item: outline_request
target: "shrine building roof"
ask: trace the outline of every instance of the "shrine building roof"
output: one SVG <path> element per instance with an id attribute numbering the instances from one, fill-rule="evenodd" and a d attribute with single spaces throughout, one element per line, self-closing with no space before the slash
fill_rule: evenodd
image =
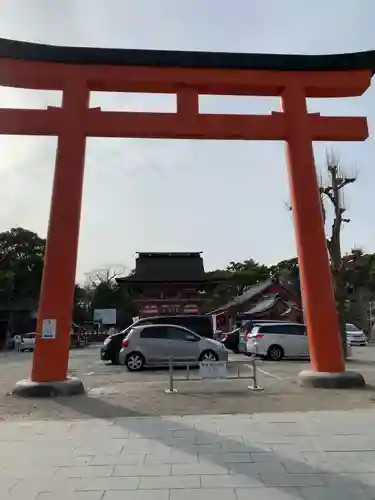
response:
<path id="1" fill-rule="evenodd" d="M 133 274 L 126 277 L 117 279 L 117 283 L 173 283 L 201 283 L 211 281 L 210 275 L 205 272 L 201 252 L 137 252 L 136 266 Z"/>

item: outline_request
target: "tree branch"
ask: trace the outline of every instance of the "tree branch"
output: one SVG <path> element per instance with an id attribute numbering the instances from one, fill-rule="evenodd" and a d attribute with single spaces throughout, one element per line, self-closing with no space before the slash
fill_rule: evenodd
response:
<path id="1" fill-rule="evenodd" d="M 334 196 L 332 191 L 332 187 L 328 186 L 330 187 L 321 187 L 320 189 L 320 193 L 328 197 L 332 204 L 335 205 L 335 201 Z"/>
<path id="2" fill-rule="evenodd" d="M 338 178 L 338 189 L 340 190 L 346 186 L 347 185 L 355 182 L 356 180 L 356 178 L 354 177 L 340 177 L 342 178 Z"/>

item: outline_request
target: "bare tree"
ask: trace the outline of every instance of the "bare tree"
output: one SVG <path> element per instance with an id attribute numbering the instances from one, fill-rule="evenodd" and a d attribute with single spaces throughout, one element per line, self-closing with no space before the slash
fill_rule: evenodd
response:
<path id="1" fill-rule="evenodd" d="M 84 294 L 85 304 L 87 308 L 92 307 L 98 297 L 98 291 L 102 302 L 103 298 L 103 293 L 104 291 L 107 298 L 112 294 L 109 292 L 113 292 L 117 289 L 115 279 L 118 277 L 123 276 L 126 272 L 126 266 L 119 264 L 113 264 L 102 268 L 98 268 L 86 273 L 85 272 Z"/>
<path id="2" fill-rule="evenodd" d="M 329 204 L 332 209 L 332 221 L 330 229 L 326 228 L 326 232 L 327 236 L 326 241 L 330 260 L 339 320 L 340 332 L 344 351 L 346 354 L 346 333 L 344 311 L 345 313 L 346 288 L 344 263 L 342 258 L 341 241 L 341 233 L 344 224 L 349 223 L 350 219 L 345 216 L 347 209 L 343 191 L 346 186 L 355 182 L 357 178 L 356 172 L 350 174 L 341 167 L 339 156 L 332 151 L 326 151 L 326 170 L 325 175 L 320 177 L 319 187 L 319 191 L 321 199 L 323 219 L 325 227 L 331 212 L 328 209 Z M 291 210 L 291 206 L 288 204 L 288 209 Z"/>
<path id="3" fill-rule="evenodd" d="M 347 209 L 343 191 L 346 186 L 355 182 L 357 177 L 355 172 L 350 173 L 341 167 L 339 156 L 332 151 L 326 153 L 326 161 L 327 177 L 325 181 L 321 178 L 320 191 L 322 202 L 322 207 L 325 224 L 327 220 L 326 202 L 330 204 L 333 210 L 332 223 L 327 236 L 327 246 L 330 258 L 336 300 L 339 318 L 339 323 L 342 342 L 345 354 L 346 352 L 345 304 L 346 296 L 346 287 L 344 262 L 342 258 L 341 239 L 341 233 L 344 224 L 349 223 L 350 219 L 345 216 Z"/>
<path id="4" fill-rule="evenodd" d="M 112 284 L 116 278 L 124 275 L 127 269 L 126 266 L 119 264 L 113 264 L 105 267 L 93 270 L 89 272 L 85 273 L 85 286 L 91 288 L 95 288 L 101 284 Z"/>

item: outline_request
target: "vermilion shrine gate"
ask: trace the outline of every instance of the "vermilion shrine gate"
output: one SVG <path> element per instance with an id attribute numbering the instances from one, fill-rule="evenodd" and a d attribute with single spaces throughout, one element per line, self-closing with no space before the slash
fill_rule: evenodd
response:
<path id="1" fill-rule="evenodd" d="M 42 110 L 0 109 L 0 134 L 58 136 L 58 144 L 42 286 L 39 304 L 37 338 L 30 381 L 18 383 L 17 392 L 32 395 L 45 388 L 72 386 L 59 392 L 80 392 L 84 386 L 67 378 L 73 295 L 74 291 L 83 181 L 86 137 L 123 137 L 181 139 L 249 140 L 281 140 L 287 143 L 288 172 L 301 279 L 304 310 L 308 333 L 312 372 L 302 383 L 325 386 L 336 385 L 359 385 L 364 383 L 362 375 L 346 373 L 339 332 L 338 320 L 327 251 L 312 145 L 312 141 L 364 141 L 368 136 L 366 117 L 330 117 L 307 113 L 306 98 L 361 96 L 369 86 L 375 64 L 375 52 L 330 56 L 301 56 L 78 48 L 57 47 L 0 39 L 0 85 L 41 90 L 63 91 L 62 106 Z M 177 113 L 111 112 L 89 107 L 90 91 L 160 93 L 176 94 Z M 199 113 L 199 95 L 281 96 L 282 111 L 264 115 L 212 115 Z M 52 334 L 46 336 L 41 333 L 48 322 Z"/>

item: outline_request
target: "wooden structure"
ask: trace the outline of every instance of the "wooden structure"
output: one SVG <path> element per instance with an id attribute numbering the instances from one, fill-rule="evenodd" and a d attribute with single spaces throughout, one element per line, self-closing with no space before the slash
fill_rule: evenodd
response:
<path id="1" fill-rule="evenodd" d="M 206 292 L 212 287 L 212 281 L 205 272 L 201 252 L 187 253 L 178 252 L 166 253 L 137 253 L 135 272 L 126 278 L 117 278 L 117 282 L 127 285 L 132 296 L 140 317 L 170 314 L 198 314 L 202 312 L 206 301 Z"/>
<path id="2" fill-rule="evenodd" d="M 27 109 L 0 109 L 0 134 L 46 135 L 58 137 L 58 144 L 38 319 L 37 336 L 31 379 L 36 382 L 65 381 L 67 376 L 70 331 L 81 207 L 86 137 L 126 137 L 184 139 L 269 140 L 286 141 L 290 190 L 312 369 L 318 372 L 343 372 L 345 368 L 339 333 L 338 320 L 328 259 L 312 145 L 312 141 L 362 141 L 368 137 L 367 118 L 323 116 L 307 113 L 306 97 L 349 97 L 362 95 L 370 85 L 375 61 L 375 52 L 326 56 L 209 53 L 58 47 L 0 39 L 0 85 L 34 89 L 63 91 L 62 105 L 41 110 Z M 177 109 L 176 113 L 111 112 L 89 107 L 90 91 L 168 93 L 176 96 Z M 202 114 L 199 110 L 199 98 L 202 94 L 233 95 L 281 96 L 282 111 L 263 115 L 234 115 Z M 43 324 L 56 324 L 56 335 L 52 338 L 41 338 Z"/>
<path id="3" fill-rule="evenodd" d="M 248 310 L 243 313 L 242 317 L 247 319 L 283 320 L 292 322 L 303 323 L 303 312 L 300 305 L 295 302 L 285 299 L 281 294 L 275 293 L 277 294 L 264 295 L 262 299 Z"/>
<path id="4" fill-rule="evenodd" d="M 236 322 L 242 319 L 258 318 L 279 320 L 283 319 L 295 322 L 303 321 L 302 309 L 299 297 L 283 286 L 275 280 L 268 280 L 249 287 L 244 293 L 239 296 L 235 297 L 226 304 L 211 313 L 217 316 L 217 321 L 223 331 L 229 331 L 235 326 Z"/>
<path id="5" fill-rule="evenodd" d="M 23 334 L 35 331 L 36 325 L 37 300 L 29 299 L 20 299 L 7 302 L 8 303 L 0 302 L 0 351 L 4 348 L 5 341 L 8 334 L 15 334 L 13 333 Z"/>

